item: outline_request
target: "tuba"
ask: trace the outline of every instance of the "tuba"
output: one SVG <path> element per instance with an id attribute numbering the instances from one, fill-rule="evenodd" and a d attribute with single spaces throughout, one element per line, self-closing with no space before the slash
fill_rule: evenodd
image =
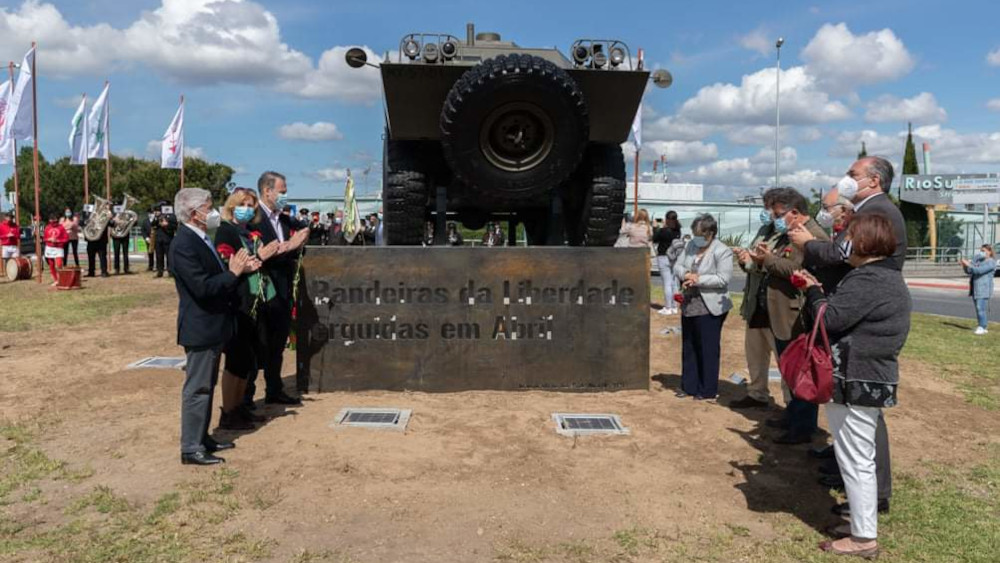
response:
<path id="1" fill-rule="evenodd" d="M 114 238 L 123 238 L 128 237 L 131 230 L 138 218 L 137 213 L 128 208 L 139 200 L 125 193 L 121 211 L 115 214 L 112 220 L 111 235 Z"/>
<path id="2" fill-rule="evenodd" d="M 86 241 L 98 241 L 102 236 L 112 216 L 110 201 L 95 195 L 95 202 L 94 211 L 90 214 L 83 230 Z"/>

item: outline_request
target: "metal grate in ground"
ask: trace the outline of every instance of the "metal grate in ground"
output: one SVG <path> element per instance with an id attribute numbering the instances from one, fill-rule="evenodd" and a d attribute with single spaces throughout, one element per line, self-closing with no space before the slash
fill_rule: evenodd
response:
<path id="1" fill-rule="evenodd" d="M 129 364 L 125 369 L 142 369 L 146 368 L 167 369 L 176 369 L 183 370 L 186 365 L 186 358 L 182 357 L 156 357 L 148 357 Z"/>
<path id="2" fill-rule="evenodd" d="M 623 425 L 618 415 L 608 414 L 562 413 L 553 413 L 552 418 L 556 425 L 556 432 L 563 435 L 573 436 L 599 434 L 605 434 L 628 435 L 630 430 Z"/>
<path id="3" fill-rule="evenodd" d="M 380 408 L 367 408 L 349 407 L 340 410 L 330 427 L 358 427 L 404 431 L 410 418 L 412 411 L 408 409 Z"/>

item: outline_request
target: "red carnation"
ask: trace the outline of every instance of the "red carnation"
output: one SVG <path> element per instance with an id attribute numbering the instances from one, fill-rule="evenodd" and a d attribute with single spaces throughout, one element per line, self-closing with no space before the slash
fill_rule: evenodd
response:
<path id="1" fill-rule="evenodd" d="M 261 233 L 258 231 L 251 231 L 249 234 L 251 239 L 255 241 L 259 240 L 261 237 Z"/>
<path id="2" fill-rule="evenodd" d="M 235 249 L 231 246 L 227 244 L 223 243 L 217 245 L 217 250 L 220 256 L 224 259 L 228 259 L 232 257 L 235 253 Z"/>
<path id="3" fill-rule="evenodd" d="M 786 257 L 790 256 L 792 252 L 792 248 L 790 247 L 786 247 L 783 252 L 784 256 Z"/>
<path id="4" fill-rule="evenodd" d="M 684 297 L 682 293 L 674 293 L 673 298 L 673 300 L 679 304 L 683 304 L 684 301 Z"/>

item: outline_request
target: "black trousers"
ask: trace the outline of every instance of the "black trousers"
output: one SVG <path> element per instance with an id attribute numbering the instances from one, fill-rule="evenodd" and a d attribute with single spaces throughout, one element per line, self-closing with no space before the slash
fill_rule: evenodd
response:
<path id="1" fill-rule="evenodd" d="M 686 394 L 708 398 L 715 398 L 718 393 L 722 328 L 728 313 L 717 316 L 709 314 L 691 317 L 682 316 L 682 389 Z"/>
<path id="2" fill-rule="evenodd" d="M 147 244 L 148 269 L 148 271 L 153 271 L 155 264 L 154 260 L 155 254 L 155 250 L 153 246 Z"/>
<path id="3" fill-rule="evenodd" d="M 283 357 L 291 327 L 291 307 L 287 300 L 280 297 L 276 297 L 258 310 L 258 323 L 261 342 L 259 348 L 258 367 L 263 368 L 265 382 L 266 396 L 276 396 L 284 392 L 284 385 L 281 377 Z M 257 370 L 249 376 L 245 400 L 252 403 L 256 390 Z"/>
<path id="4" fill-rule="evenodd" d="M 120 256 L 121 255 L 125 274 L 129 272 L 129 258 L 128 254 L 129 250 L 129 238 L 113 238 L 114 262 L 114 269 L 117 274 L 119 272 Z"/>
<path id="5" fill-rule="evenodd" d="M 155 250 L 155 257 L 157 273 L 163 275 L 164 269 L 170 267 L 167 263 L 167 256 L 171 240 L 161 240 L 162 237 L 158 237 L 156 241 Z"/>
<path id="6" fill-rule="evenodd" d="M 95 266 L 98 258 L 100 262 L 100 270 L 103 276 L 108 273 L 108 256 L 107 239 L 103 239 L 96 241 L 88 241 L 87 245 L 88 265 L 88 275 L 92 277 L 95 273 Z"/>
<path id="7" fill-rule="evenodd" d="M 76 238 L 72 238 L 74 239 L 69 240 L 64 248 L 64 258 L 63 262 L 64 266 L 68 266 L 70 253 L 72 248 L 72 254 L 76 267 L 79 267 L 79 257 L 78 252 L 79 240 Z"/>

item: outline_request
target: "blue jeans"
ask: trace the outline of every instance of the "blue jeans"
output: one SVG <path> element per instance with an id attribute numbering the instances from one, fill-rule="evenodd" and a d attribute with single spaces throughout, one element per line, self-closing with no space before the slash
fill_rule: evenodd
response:
<path id="1" fill-rule="evenodd" d="M 986 330 L 988 323 L 988 317 L 987 315 L 989 299 L 987 298 L 980 299 L 974 299 L 974 303 L 976 311 L 978 326 Z"/>

